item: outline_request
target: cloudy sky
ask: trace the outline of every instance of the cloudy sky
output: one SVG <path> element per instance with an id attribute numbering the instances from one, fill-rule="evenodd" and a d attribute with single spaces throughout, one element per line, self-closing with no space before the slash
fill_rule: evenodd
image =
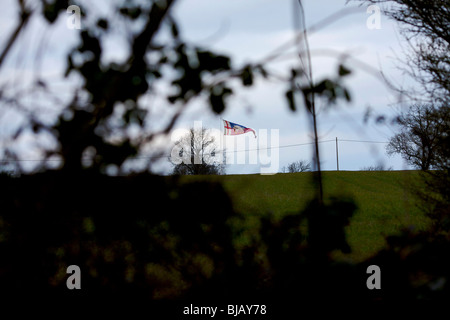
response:
<path id="1" fill-rule="evenodd" d="M 305 0 L 306 27 L 319 26 L 309 37 L 312 59 L 313 77 L 317 80 L 334 76 L 342 54 L 348 54 L 347 66 L 354 72 L 345 83 L 351 92 L 352 103 L 341 103 L 328 110 L 319 100 L 319 138 L 324 142 L 320 145 L 322 168 L 326 170 L 336 170 L 336 137 L 338 138 L 339 166 L 341 170 L 355 170 L 374 165 L 383 165 L 397 170 L 408 169 L 400 157 L 387 157 L 384 143 L 371 143 L 340 140 L 387 142 L 397 128 L 389 123 L 376 124 L 374 119 L 364 122 L 364 115 L 369 107 L 376 114 L 394 115 L 398 108 L 399 96 L 387 87 L 377 74 L 381 70 L 395 84 L 406 85 L 409 81 L 398 68 L 404 50 L 397 26 L 385 16 L 380 16 L 380 29 L 372 29 L 367 26 L 367 21 L 372 24 L 374 11 L 367 12 L 368 6 L 362 6 L 356 9 L 343 12 L 340 18 L 325 24 L 319 23 L 328 17 L 355 4 L 346 5 L 345 0 Z M 218 51 L 231 55 L 238 66 L 253 61 L 261 61 L 279 47 L 293 39 L 297 33 L 295 15 L 299 13 L 296 1 L 284 0 L 215 1 L 205 0 L 180 1 L 176 9 L 176 16 L 181 24 L 184 36 L 191 41 L 213 47 Z M 287 88 L 285 83 L 261 81 L 249 90 L 241 90 L 230 101 L 230 107 L 223 113 L 222 118 L 259 130 L 266 129 L 270 135 L 271 130 L 279 130 L 279 147 L 270 150 L 279 154 L 279 169 L 296 160 L 310 160 L 312 156 L 311 131 L 306 112 L 302 109 L 294 113 L 290 111 L 284 97 Z M 282 59 L 269 64 L 270 70 L 283 74 L 299 64 L 294 47 L 290 47 Z M 254 150 L 254 137 L 250 133 L 243 137 L 224 137 L 226 146 L 231 145 L 230 150 Z M 228 173 L 260 172 L 262 164 L 251 165 L 236 164 L 228 166 Z M 220 127 L 220 122 L 213 114 L 193 114 L 190 120 L 200 120 L 208 127 Z M 259 148 L 270 147 L 270 140 L 257 142 Z M 242 152 L 230 153 L 235 163 L 243 163 L 236 156 Z M 262 149 L 262 157 L 267 151 Z"/>
<path id="2" fill-rule="evenodd" d="M 398 85 L 408 85 L 413 82 L 405 76 L 398 67 L 403 56 L 402 40 L 397 25 L 381 15 L 379 29 L 370 29 L 366 23 L 373 18 L 374 11 L 367 12 L 367 6 L 362 6 L 354 10 L 345 12 L 324 24 L 319 23 L 339 11 L 351 7 L 356 7 L 355 3 L 345 4 L 346 0 L 305 0 L 306 27 L 316 26 L 316 30 L 308 35 L 312 58 L 312 70 L 315 81 L 334 76 L 343 55 L 347 56 L 346 65 L 353 71 L 345 83 L 351 94 L 351 103 L 342 102 L 328 109 L 323 102 L 318 101 L 318 123 L 320 143 L 322 170 L 336 170 L 336 137 L 339 142 L 339 166 L 341 170 L 359 170 L 364 167 L 380 165 L 398 170 L 410 169 L 399 156 L 387 157 L 384 144 L 398 129 L 388 122 L 377 125 L 374 117 L 365 122 L 364 117 L 369 107 L 374 115 L 393 116 L 400 106 L 398 95 L 383 82 L 377 72 L 381 69 L 387 78 Z M 221 147 L 226 146 L 228 151 L 227 164 L 227 174 L 278 172 L 289 163 L 299 160 L 312 161 L 311 129 L 307 113 L 300 108 L 295 112 L 290 111 L 284 95 L 288 87 L 286 82 L 258 79 L 252 88 L 236 88 L 235 95 L 228 100 L 228 107 L 220 117 L 213 114 L 205 103 L 200 101 L 193 103 L 179 121 L 176 132 L 170 137 L 173 141 L 182 130 L 199 124 L 214 131 Z M 182 37 L 191 43 L 231 56 L 235 68 L 250 62 L 262 61 L 283 45 L 292 41 L 298 32 L 295 16 L 299 14 L 297 2 L 289 0 L 179 0 L 174 9 L 174 15 L 180 25 Z M 68 86 L 67 80 L 59 84 L 65 65 L 65 54 L 77 41 L 77 30 L 68 30 L 65 19 L 59 19 L 56 28 L 49 29 L 44 22 L 35 20 L 0 72 L 0 84 L 16 79 L 15 87 L 26 86 L 27 79 L 33 78 L 30 74 L 37 72 L 34 62 L 37 55 L 41 55 L 39 72 L 49 78 L 54 77 L 53 87 Z M 285 49 L 280 57 L 267 66 L 270 71 L 283 76 L 300 63 L 294 45 Z M 221 134 L 222 126 L 221 118 L 253 128 L 259 134 L 256 140 L 251 133 L 242 136 L 225 137 Z M 14 25 L 14 6 L 2 6 L 0 25 L 4 31 L 0 37 L 0 45 L 4 44 L 6 37 Z M 9 111 L 7 117 L 3 111 L 0 118 L 0 135 L 8 135 L 8 124 L 20 122 L 20 116 Z M 109 39 L 111 59 L 120 58 L 122 47 L 119 39 Z M 167 161 L 162 161 L 153 167 L 162 174 L 171 168 Z M 69 99 L 64 90 L 56 90 L 55 95 L 62 100 Z M 98 11 L 111 9 L 100 1 L 95 3 Z M 42 39 L 46 39 L 45 50 L 38 51 Z M 36 157 L 36 154 L 27 154 L 24 148 L 24 157 Z M 261 150 L 242 152 L 238 150 Z M 50 107 L 49 118 L 53 115 Z"/>

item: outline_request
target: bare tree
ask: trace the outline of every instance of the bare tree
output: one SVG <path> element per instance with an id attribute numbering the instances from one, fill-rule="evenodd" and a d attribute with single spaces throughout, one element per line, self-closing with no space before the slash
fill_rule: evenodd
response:
<path id="1" fill-rule="evenodd" d="M 179 139 L 172 150 L 171 161 L 174 165 L 173 174 L 178 175 L 201 175 L 224 174 L 225 170 L 225 166 L 223 162 L 220 158 L 221 154 L 216 143 L 215 139 L 208 130 L 204 128 L 200 129 L 195 129 L 191 128 L 188 133 Z"/>
<path id="2" fill-rule="evenodd" d="M 400 23 L 401 32 L 404 38 L 409 43 L 409 51 L 407 59 L 402 63 L 405 71 L 421 84 L 427 94 L 424 96 L 419 96 L 417 90 L 407 93 L 412 93 L 414 97 L 422 100 L 425 98 L 448 102 L 450 90 L 450 55 L 448 54 L 450 49 L 450 30 L 448 26 L 450 25 L 450 0 L 355 0 L 364 3 L 380 4 L 385 15 Z"/>
<path id="3" fill-rule="evenodd" d="M 304 172 L 311 171 L 311 163 L 304 160 L 301 160 L 290 163 L 287 167 L 283 167 L 282 170 L 282 172 L 287 173 Z"/>
<path id="4" fill-rule="evenodd" d="M 444 133 L 444 126 L 445 122 L 441 115 L 441 109 L 429 105 L 412 105 L 406 113 L 402 113 L 398 119 L 398 122 L 401 127 L 401 131 L 390 139 L 389 144 L 386 146 L 387 152 L 390 155 L 398 153 L 410 164 L 422 170 L 427 170 L 436 166 L 438 151 L 440 147 L 440 142 L 441 138 Z"/>
<path id="5" fill-rule="evenodd" d="M 435 225 L 438 229 L 450 230 L 450 134 L 450 54 L 450 0 L 355 0 L 364 3 L 380 4 L 385 14 L 400 24 L 402 34 L 409 46 L 409 51 L 406 58 L 402 63 L 402 69 L 420 84 L 423 90 L 398 88 L 400 92 L 405 93 L 417 101 L 425 101 L 439 107 L 431 112 L 429 107 L 421 110 L 417 107 L 401 124 L 403 128 L 401 133 L 392 138 L 388 148 L 389 152 L 400 153 L 410 163 L 424 170 L 431 168 L 436 169 L 425 171 L 427 186 L 426 191 L 417 191 L 423 199 L 424 210 L 436 218 Z"/>
<path id="6" fill-rule="evenodd" d="M 377 164 L 379 165 L 374 165 L 366 167 L 361 168 L 360 170 L 363 171 L 392 171 L 393 169 L 393 167 L 386 167 L 382 164 Z"/>

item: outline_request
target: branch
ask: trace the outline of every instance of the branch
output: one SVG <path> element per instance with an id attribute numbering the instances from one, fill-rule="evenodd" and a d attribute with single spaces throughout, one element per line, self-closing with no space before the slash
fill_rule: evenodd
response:
<path id="1" fill-rule="evenodd" d="M 12 46 L 17 39 L 20 33 L 27 23 L 32 13 L 32 12 L 25 8 L 24 2 L 19 0 L 19 4 L 21 8 L 20 21 L 16 28 L 9 38 L 3 51 L 0 56 L 0 67 L 10 50 Z"/>

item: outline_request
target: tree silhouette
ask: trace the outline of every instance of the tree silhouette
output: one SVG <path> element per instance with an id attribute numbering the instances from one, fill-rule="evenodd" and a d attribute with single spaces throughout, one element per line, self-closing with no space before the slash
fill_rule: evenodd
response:
<path id="1" fill-rule="evenodd" d="M 448 53 L 450 49 L 450 33 L 448 27 L 450 23 L 450 17 L 449 13 L 450 5 L 450 0 L 422 0 L 418 1 L 408 0 L 355 0 L 364 3 L 379 4 L 386 15 L 399 23 L 403 37 L 408 41 L 410 52 L 406 59 L 403 63 L 404 69 L 414 79 L 420 83 L 426 92 L 426 96 L 419 92 L 408 92 L 415 98 L 430 103 L 441 102 L 448 103 L 450 87 L 450 59 Z M 400 88 L 403 93 L 409 93 L 402 89 Z"/>
<path id="2" fill-rule="evenodd" d="M 401 131 L 390 139 L 389 143 L 386 147 L 388 154 L 398 153 L 410 164 L 424 171 L 434 167 L 438 160 L 438 151 L 442 142 L 441 137 L 445 135 L 445 120 L 441 118 L 440 109 L 429 105 L 413 105 L 409 107 L 408 111 L 402 114 L 398 118 L 398 123 L 401 127 Z"/>
<path id="3" fill-rule="evenodd" d="M 224 163 L 215 157 L 221 155 L 214 138 L 206 128 L 197 129 L 191 128 L 188 133 L 179 139 L 175 144 L 172 154 L 171 160 L 174 165 L 173 174 L 178 175 L 199 175 L 222 174 L 224 173 L 225 167 Z"/>
<path id="4" fill-rule="evenodd" d="M 408 43 L 408 52 L 406 58 L 402 63 L 402 69 L 421 85 L 423 90 L 410 90 L 403 88 L 396 88 L 403 94 L 407 95 L 424 109 L 419 111 L 419 106 L 412 107 L 413 111 L 400 118 L 406 120 L 402 126 L 406 130 L 392 139 L 388 151 L 401 153 L 407 161 L 424 170 L 431 168 L 438 169 L 434 171 L 427 171 L 424 176 L 427 186 L 427 192 L 418 192 L 424 201 L 422 205 L 424 211 L 430 213 L 436 220 L 435 224 L 438 229 L 443 226 L 447 231 L 450 227 L 450 202 L 448 186 L 450 182 L 450 148 L 449 133 L 450 61 L 448 53 L 450 49 L 450 34 L 448 26 L 450 22 L 450 0 L 419 1 L 403 0 L 356 0 L 362 3 L 380 4 L 385 14 L 399 23 L 403 37 Z"/>
<path id="5" fill-rule="evenodd" d="M 283 167 L 282 172 L 286 172 L 290 173 L 301 172 L 311 171 L 311 164 L 308 162 L 304 160 L 300 160 L 295 162 L 290 163 L 287 167 Z"/>

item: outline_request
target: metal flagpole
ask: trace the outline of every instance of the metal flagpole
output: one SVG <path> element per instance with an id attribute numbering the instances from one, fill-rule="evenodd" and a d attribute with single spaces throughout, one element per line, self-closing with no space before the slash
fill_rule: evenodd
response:
<path id="1" fill-rule="evenodd" d="M 339 171 L 339 166 L 338 151 L 338 139 L 336 136 L 336 155 L 337 167 L 337 171 Z"/>
<path id="2" fill-rule="evenodd" d="M 222 117 L 220 117 L 220 121 L 219 130 L 223 133 L 219 136 L 221 136 L 221 140 L 222 154 L 222 159 L 224 167 L 226 166 L 226 157 L 225 140 L 225 136 L 224 125 L 223 123 L 224 121 Z"/>

